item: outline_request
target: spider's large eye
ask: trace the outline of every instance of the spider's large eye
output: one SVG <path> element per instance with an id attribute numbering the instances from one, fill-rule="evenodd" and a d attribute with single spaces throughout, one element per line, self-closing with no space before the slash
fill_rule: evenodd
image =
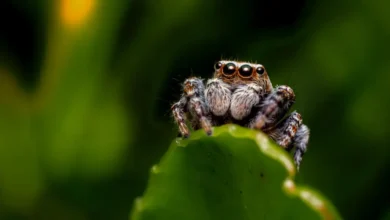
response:
<path id="1" fill-rule="evenodd" d="M 215 70 L 219 70 L 222 66 L 222 63 L 220 62 L 216 62 L 214 66 Z"/>
<path id="2" fill-rule="evenodd" d="M 256 68 L 256 72 L 261 75 L 265 72 L 265 69 L 262 67 L 260 66 Z"/>
<path id="3" fill-rule="evenodd" d="M 227 63 L 223 68 L 223 73 L 227 75 L 231 75 L 231 74 L 235 73 L 236 69 L 236 65 L 233 63 Z"/>
<path id="4" fill-rule="evenodd" d="M 239 72 L 241 76 L 247 77 L 252 75 L 253 69 L 250 65 L 246 64 L 242 65 L 239 69 Z"/>

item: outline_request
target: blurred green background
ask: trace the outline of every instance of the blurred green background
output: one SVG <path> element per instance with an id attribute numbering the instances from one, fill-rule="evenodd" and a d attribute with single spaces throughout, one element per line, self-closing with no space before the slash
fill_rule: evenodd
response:
<path id="1" fill-rule="evenodd" d="M 180 83 L 187 77 L 194 75 L 206 78 L 211 76 L 214 62 L 222 58 L 244 60 L 262 63 L 267 69 L 274 85 L 287 84 L 294 89 L 297 99 L 294 109 L 298 110 L 311 130 L 309 149 L 305 156 L 297 182 L 318 189 L 332 201 L 345 219 L 390 219 L 390 142 L 388 134 L 390 130 L 390 98 L 387 91 L 390 81 L 390 17 L 388 13 L 390 2 L 383 0 L 372 1 L 300 0 L 296 1 L 214 0 L 113 0 L 72 0 L 44 1 L 2 0 L 0 7 L 0 219 L 127 219 L 135 197 L 142 195 L 147 183 L 149 168 L 159 160 L 178 133 L 170 115 L 170 105 L 180 97 Z"/>

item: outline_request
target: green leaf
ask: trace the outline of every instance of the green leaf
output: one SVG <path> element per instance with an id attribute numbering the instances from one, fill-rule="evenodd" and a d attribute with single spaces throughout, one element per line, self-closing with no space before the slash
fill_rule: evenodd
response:
<path id="1" fill-rule="evenodd" d="M 214 128 L 214 134 L 210 137 L 206 136 L 202 130 L 195 131 L 190 138 L 186 140 L 179 138 L 173 141 L 168 151 L 163 157 L 159 164 L 152 167 L 148 186 L 142 198 L 136 199 L 130 218 L 135 220 L 162 219 L 263 219 L 342 219 L 337 211 L 329 201 L 318 192 L 310 188 L 296 185 L 293 181 L 296 171 L 294 164 L 289 154 L 277 145 L 263 133 L 233 125 L 226 125 Z"/>

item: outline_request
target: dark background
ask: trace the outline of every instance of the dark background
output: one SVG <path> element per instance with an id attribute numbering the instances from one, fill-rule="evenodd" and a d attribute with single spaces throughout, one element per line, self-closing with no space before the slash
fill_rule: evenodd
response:
<path id="1" fill-rule="evenodd" d="M 390 214 L 390 143 L 388 133 L 390 129 L 389 109 L 390 105 L 389 89 L 390 76 L 389 49 L 390 29 L 389 2 L 384 0 L 374 1 L 350 1 L 322 0 L 306 1 L 268 0 L 264 1 L 246 0 L 164 0 L 124 1 L 82 0 L 80 4 L 92 3 L 91 20 L 77 22 L 85 26 L 61 24 L 61 13 L 57 9 L 64 6 L 48 1 L 3 0 L 0 6 L 0 219 L 127 219 L 135 196 L 141 196 L 147 182 L 149 168 L 158 161 L 177 133 L 170 114 L 170 105 L 180 97 L 180 83 L 187 77 L 194 75 L 206 78 L 211 76 L 214 62 L 222 58 L 243 60 L 261 63 L 266 67 L 274 85 L 287 84 L 293 88 L 297 96 L 294 108 L 302 114 L 304 121 L 311 129 L 311 140 L 296 182 L 318 189 L 332 201 L 345 219 L 389 219 Z"/>

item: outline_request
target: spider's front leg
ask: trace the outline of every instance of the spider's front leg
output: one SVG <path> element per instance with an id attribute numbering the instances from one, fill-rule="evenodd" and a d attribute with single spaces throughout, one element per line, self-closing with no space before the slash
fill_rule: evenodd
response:
<path id="1" fill-rule="evenodd" d="M 302 124 L 299 128 L 295 136 L 293 141 L 293 145 L 295 148 L 296 149 L 294 153 L 294 160 L 296 164 L 297 168 L 298 171 L 303 157 L 307 149 L 307 145 L 309 140 L 310 132 L 309 128 L 306 125 Z"/>
<path id="2" fill-rule="evenodd" d="M 187 104 L 187 97 L 184 95 L 183 95 L 180 100 L 176 103 L 172 105 L 171 110 L 175 121 L 179 128 L 180 135 L 186 138 L 189 136 L 189 130 L 186 124 L 186 119 L 185 115 Z"/>
<path id="3" fill-rule="evenodd" d="M 265 131 L 271 138 L 277 142 L 277 144 L 289 151 L 290 149 L 291 151 L 291 144 L 294 138 L 295 137 L 299 127 L 302 125 L 302 118 L 300 114 L 295 111 L 294 111 L 286 118 L 279 123 L 277 125 L 275 128 Z"/>
<path id="4" fill-rule="evenodd" d="M 192 122 L 192 126 L 194 130 L 196 130 L 202 128 L 204 129 L 207 135 L 211 135 L 212 133 L 212 129 L 211 131 L 212 126 L 210 120 L 208 107 L 205 101 L 202 93 L 201 97 L 194 96 L 190 98 L 189 105 L 189 109 L 192 115 L 194 116 Z"/>
<path id="5" fill-rule="evenodd" d="M 302 124 L 302 118 L 300 114 L 294 111 L 286 118 L 279 123 L 278 123 L 276 127 L 265 132 L 279 145 L 285 149 L 289 152 L 295 147 L 294 157 L 294 161 L 298 171 L 300 166 L 303 156 L 306 151 L 309 138 L 310 131 L 306 125 Z"/>
<path id="6" fill-rule="evenodd" d="M 185 114 L 189 112 L 192 119 L 191 124 L 193 129 L 196 130 L 200 128 L 204 129 L 208 135 L 211 135 L 211 124 L 209 118 L 209 110 L 204 97 L 204 87 L 203 82 L 200 78 L 193 77 L 186 80 L 183 85 L 183 94 L 181 99 L 177 103 L 173 104 L 171 108 L 173 113 L 174 118 L 179 128 L 181 135 L 186 138 L 190 135 L 188 128 L 185 122 L 186 119 Z"/>
<path id="7" fill-rule="evenodd" d="M 290 114 L 287 118 L 279 122 L 280 119 L 284 117 L 291 107 L 295 100 L 295 95 L 292 89 L 287 86 L 279 86 L 264 100 L 258 113 L 254 120 L 251 122 L 250 127 L 264 131 L 266 133 L 282 147 L 289 151 L 294 147 L 296 148 L 294 155 L 294 160 L 298 171 L 303 155 L 306 151 L 310 133 L 308 127 L 302 123 L 302 118 L 300 114 L 295 111 Z"/>
<path id="8" fill-rule="evenodd" d="M 254 119 L 250 122 L 250 127 L 260 130 L 266 133 L 279 144 L 279 145 L 288 150 L 288 147 L 291 143 L 298 129 L 302 123 L 302 119 L 300 114 L 296 112 L 291 113 L 288 117 L 281 121 L 280 121 L 290 109 L 295 100 L 295 95 L 293 91 L 290 87 L 286 86 L 278 86 L 272 93 L 267 96 L 260 106 L 260 110 Z"/>
<path id="9" fill-rule="evenodd" d="M 273 128 L 280 119 L 288 112 L 292 105 L 295 101 L 295 95 L 293 91 L 290 87 L 282 85 L 284 86 L 279 86 L 275 88 L 273 92 L 267 96 L 261 104 L 260 109 L 254 119 L 249 123 L 249 127 L 252 128 L 265 131 Z"/>

